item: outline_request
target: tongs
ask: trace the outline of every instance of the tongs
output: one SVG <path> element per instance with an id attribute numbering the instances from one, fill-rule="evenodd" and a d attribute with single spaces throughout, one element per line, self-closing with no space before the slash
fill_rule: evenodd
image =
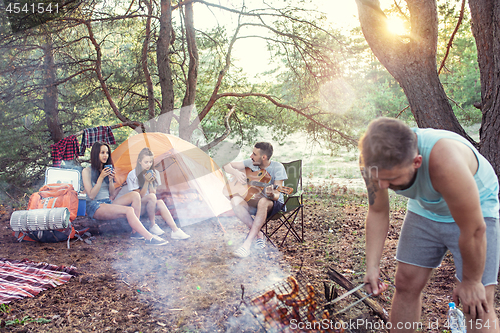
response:
<path id="1" fill-rule="evenodd" d="M 354 293 L 362 288 L 367 284 L 363 283 L 354 288 L 331 301 L 325 304 L 326 305 L 333 304 L 337 302 Z M 367 298 L 373 295 L 373 293 L 370 293 L 363 297 L 357 301 L 340 310 L 333 314 L 336 315 L 343 312 L 344 312 L 349 309 L 363 301 Z"/>

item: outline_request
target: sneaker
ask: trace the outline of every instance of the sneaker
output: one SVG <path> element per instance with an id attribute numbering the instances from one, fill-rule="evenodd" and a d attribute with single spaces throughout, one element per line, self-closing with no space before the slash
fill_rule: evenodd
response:
<path id="1" fill-rule="evenodd" d="M 172 232 L 171 237 L 172 239 L 181 240 L 186 239 L 191 237 L 192 236 L 188 235 L 185 233 L 179 228 L 178 229 L 176 232 Z"/>
<path id="2" fill-rule="evenodd" d="M 141 240 L 145 239 L 142 235 L 137 232 L 135 232 L 131 234 L 130 237 L 132 239 Z"/>
<path id="3" fill-rule="evenodd" d="M 149 232 L 155 235 L 160 236 L 164 234 L 166 232 L 160 228 L 157 224 L 154 224 L 149 230 Z"/>
<path id="4" fill-rule="evenodd" d="M 257 249 L 264 249 L 266 247 L 266 243 L 264 239 L 258 238 L 255 242 L 254 247 Z"/>
<path id="5" fill-rule="evenodd" d="M 167 241 L 160 237 L 155 235 L 153 235 L 153 237 L 149 240 L 145 240 L 145 244 L 147 245 L 158 246 L 162 246 L 168 244 L 168 241 Z"/>

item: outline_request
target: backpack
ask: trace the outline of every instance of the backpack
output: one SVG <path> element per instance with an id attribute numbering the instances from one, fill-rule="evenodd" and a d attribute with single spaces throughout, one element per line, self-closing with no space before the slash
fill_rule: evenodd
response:
<path id="1" fill-rule="evenodd" d="M 71 184 L 55 183 L 57 184 L 47 184 L 41 187 L 38 192 L 31 194 L 28 205 L 28 210 L 35 209 L 62 207 L 68 208 L 70 215 L 69 220 L 72 221 L 77 217 L 78 207 L 79 202 L 78 195 Z"/>
<path id="2" fill-rule="evenodd" d="M 32 194 L 29 199 L 28 210 L 37 210 L 42 217 L 45 213 L 43 220 L 47 221 L 55 215 L 60 214 L 65 214 L 61 209 L 67 210 L 69 216 L 69 220 L 66 227 L 57 229 L 48 227 L 48 223 L 43 230 L 35 230 L 32 228 L 19 228 L 19 219 L 23 220 L 30 219 L 26 216 L 21 216 L 22 211 L 15 212 L 11 215 L 11 227 L 14 231 L 13 234 L 19 242 L 23 241 L 44 242 L 53 242 L 67 241 L 69 249 L 69 240 L 75 237 L 82 240 L 82 235 L 91 236 L 88 232 L 89 228 L 80 231 L 75 230 L 71 223 L 76 217 L 78 209 L 78 195 L 71 184 L 55 183 L 57 184 L 47 184 L 41 187 L 38 192 Z M 17 227 L 13 229 L 13 221 L 17 219 L 18 223 Z M 89 239 L 85 239 L 85 243 L 91 243 Z"/>
<path id="3" fill-rule="evenodd" d="M 89 228 L 76 231 L 69 220 L 69 211 L 65 206 L 60 208 L 21 210 L 13 212 L 10 221 L 10 225 L 14 235 L 20 243 L 21 241 L 46 242 L 53 243 L 67 240 L 69 249 L 69 240 L 76 237 L 81 240 L 83 235 L 92 236 L 87 232 Z M 84 239 L 86 243 L 91 244 L 90 239 Z"/>
<path id="4" fill-rule="evenodd" d="M 91 240 L 95 239 L 95 237 L 91 237 L 91 234 L 87 231 L 91 228 L 86 228 L 82 230 L 77 230 L 71 225 L 67 226 L 69 227 L 63 229 L 32 231 L 13 231 L 13 236 L 16 237 L 19 242 L 23 241 L 40 242 L 54 243 L 63 241 L 67 241 L 67 247 L 70 248 L 70 240 L 74 238 L 84 241 L 88 244 L 91 244 Z M 89 238 L 83 239 L 82 236 L 89 236 Z"/>

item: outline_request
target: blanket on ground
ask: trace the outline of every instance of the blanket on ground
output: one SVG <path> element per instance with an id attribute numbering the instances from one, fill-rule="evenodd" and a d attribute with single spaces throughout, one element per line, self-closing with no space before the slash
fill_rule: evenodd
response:
<path id="1" fill-rule="evenodd" d="M 69 267 L 53 265 L 41 262 L 39 263 L 31 261 L 25 259 L 21 260 L 12 260 L 0 258 L 0 304 L 8 303 L 14 300 L 26 297 L 34 297 L 41 291 L 58 286 L 67 282 L 74 275 L 76 275 L 76 268 L 72 266 Z"/>

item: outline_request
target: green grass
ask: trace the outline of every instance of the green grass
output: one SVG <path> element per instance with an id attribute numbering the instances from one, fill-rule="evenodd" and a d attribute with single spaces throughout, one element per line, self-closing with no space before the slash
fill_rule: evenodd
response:
<path id="1" fill-rule="evenodd" d="M 9 305 L 5 304 L 0 304 L 0 313 L 9 313 L 10 311 L 10 309 Z"/>
<path id="2" fill-rule="evenodd" d="M 24 325 L 24 324 L 33 322 L 43 324 L 49 323 L 52 321 L 49 319 L 43 318 L 39 318 L 35 319 L 30 317 L 31 316 L 25 316 L 20 320 L 16 318 L 13 320 L 6 320 L 5 323 L 6 326 L 17 325 Z"/>

